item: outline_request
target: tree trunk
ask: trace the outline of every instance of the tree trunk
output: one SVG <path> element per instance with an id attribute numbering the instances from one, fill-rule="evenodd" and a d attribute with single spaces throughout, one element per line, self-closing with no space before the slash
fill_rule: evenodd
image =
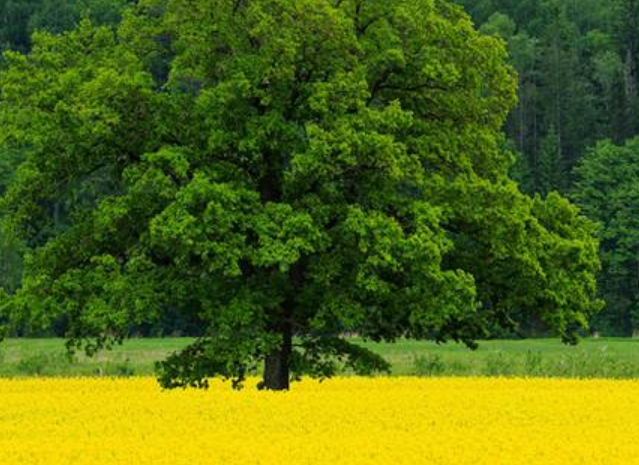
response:
<path id="1" fill-rule="evenodd" d="M 268 354 L 265 359 L 265 363 L 262 387 L 262 389 L 280 391 L 289 389 L 290 371 L 290 357 L 292 349 L 292 333 L 289 323 L 282 325 L 282 331 L 283 341 L 282 346 Z"/>
<path id="2" fill-rule="evenodd" d="M 264 376 L 260 388 L 268 390 L 288 390 L 290 381 L 290 366 L 291 356 L 293 349 L 293 327 L 295 300 L 293 296 L 301 287 L 303 280 L 304 259 L 302 259 L 292 266 L 289 272 L 290 286 L 289 293 L 282 306 L 273 330 L 282 336 L 282 345 L 265 357 Z"/>
<path id="3" fill-rule="evenodd" d="M 262 388 L 268 390 L 280 391 L 289 389 L 289 355 L 283 348 L 270 353 L 265 360 L 265 367 Z"/>
<path id="4" fill-rule="evenodd" d="M 274 329 L 282 335 L 282 345 L 265 356 L 265 362 L 263 380 L 260 388 L 268 390 L 288 390 L 290 377 L 290 358 L 292 351 L 292 306 L 289 300 L 284 303 L 277 325 Z"/>

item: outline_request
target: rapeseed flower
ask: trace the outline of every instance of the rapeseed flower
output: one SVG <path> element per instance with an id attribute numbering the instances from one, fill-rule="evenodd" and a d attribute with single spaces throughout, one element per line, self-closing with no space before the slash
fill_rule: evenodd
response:
<path id="1" fill-rule="evenodd" d="M 124 464 L 147 465 L 323 464 L 338 465 L 376 464 L 481 465 L 572 465 L 639 465 L 639 382 L 598 380 L 495 379 L 341 378 L 320 383 L 308 380 L 294 385 L 290 393 L 258 392 L 250 387 L 238 393 L 222 382 L 214 382 L 208 391 L 161 391 L 152 378 L 108 379 L 25 379 L 0 381 L 0 465 L 105 465 Z"/>

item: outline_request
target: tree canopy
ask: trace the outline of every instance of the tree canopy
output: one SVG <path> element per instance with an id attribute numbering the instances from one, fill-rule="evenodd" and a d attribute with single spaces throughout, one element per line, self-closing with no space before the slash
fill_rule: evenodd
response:
<path id="1" fill-rule="evenodd" d="M 176 312 L 201 326 L 202 336 L 158 366 L 163 386 L 205 386 L 210 375 L 231 379 L 236 387 L 264 361 L 264 388 L 285 390 L 297 375 L 330 376 L 341 365 L 363 374 L 388 369 L 387 362 L 342 337 L 349 332 L 380 342 L 404 337 L 462 341 L 469 345 L 501 328 L 515 328 L 521 321 L 538 320 L 570 342 L 598 307 L 594 274 L 599 267 L 593 225 L 559 195 L 529 198 L 507 176 L 513 157 L 505 150 L 501 127 L 515 102 L 516 80 L 501 40 L 476 32 L 468 16 L 458 7 L 441 0 L 143 0 L 116 29 L 83 21 L 77 29 L 63 34 L 36 33 L 31 53 L 7 52 L 0 80 L 0 144 L 25 156 L 2 202 L 5 227 L 20 236 L 30 248 L 20 289 L 1 305 L 11 319 L 43 327 L 64 319 L 69 346 L 93 352 L 127 337 L 132 325 L 155 322 L 168 312 Z"/>

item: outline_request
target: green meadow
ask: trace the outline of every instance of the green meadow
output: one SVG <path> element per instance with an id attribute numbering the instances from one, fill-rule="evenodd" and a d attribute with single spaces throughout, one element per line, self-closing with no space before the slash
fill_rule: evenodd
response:
<path id="1" fill-rule="evenodd" d="M 452 343 L 440 345 L 430 342 L 401 340 L 393 344 L 379 344 L 355 340 L 384 356 L 392 365 L 392 375 L 431 376 L 514 376 L 592 378 L 630 378 L 639 377 L 639 339 L 602 339 L 584 339 L 576 346 L 567 346 L 554 339 L 545 339 L 514 341 L 482 341 L 475 352 L 462 345 Z M 164 358 L 170 353 L 186 346 L 190 339 L 182 338 L 160 339 L 131 339 L 109 351 L 104 351 L 91 358 L 79 353 L 69 358 L 62 339 L 9 339 L 0 344 L 0 377 L 45 376 L 126 376 L 153 375 L 154 363 Z"/>

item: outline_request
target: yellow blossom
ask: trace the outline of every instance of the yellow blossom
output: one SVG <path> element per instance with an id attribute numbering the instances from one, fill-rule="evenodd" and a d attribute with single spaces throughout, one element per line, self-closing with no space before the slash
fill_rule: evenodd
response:
<path id="1" fill-rule="evenodd" d="M 250 387 L 240 392 L 232 391 L 227 383 L 215 382 L 209 391 L 162 391 L 151 378 L 123 379 L 29 379 L 0 381 L 0 465 L 38 465 L 133 464 L 138 465 L 331 464 L 528 465 L 541 464 L 626 465 L 639 464 L 639 381 L 606 381 L 491 379 L 343 378 L 323 382 L 305 381 L 295 385 L 290 393 L 259 392 Z"/>

